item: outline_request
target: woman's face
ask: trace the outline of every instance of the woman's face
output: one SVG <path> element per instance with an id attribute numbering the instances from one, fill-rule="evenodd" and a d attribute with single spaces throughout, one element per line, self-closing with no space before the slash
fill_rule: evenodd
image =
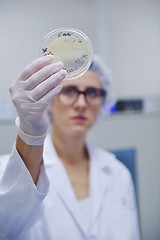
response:
<path id="1" fill-rule="evenodd" d="M 53 122 L 54 129 L 58 130 L 59 131 L 64 134 L 68 134 L 74 136 L 85 136 L 86 133 L 89 128 L 94 124 L 96 120 L 101 107 L 101 104 L 95 105 L 89 104 L 87 103 L 84 95 L 83 94 L 79 94 L 78 98 L 71 105 L 67 105 L 63 104 L 60 100 L 60 96 L 55 98 L 52 104 Z M 85 73 L 85 74 L 78 78 L 74 80 L 63 81 L 63 87 L 73 86 L 75 87 L 80 91 L 85 91 L 88 87 L 101 88 L 102 88 L 101 82 L 99 81 L 98 77 L 93 71 L 89 70 Z"/>

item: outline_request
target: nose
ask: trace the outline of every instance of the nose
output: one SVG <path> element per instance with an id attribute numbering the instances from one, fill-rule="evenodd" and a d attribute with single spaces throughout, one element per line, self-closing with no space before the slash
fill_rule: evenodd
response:
<path id="1" fill-rule="evenodd" d="M 82 107 L 86 107 L 87 105 L 86 98 L 84 94 L 82 93 L 80 93 L 77 98 L 74 105 L 77 107 L 77 106 Z"/>

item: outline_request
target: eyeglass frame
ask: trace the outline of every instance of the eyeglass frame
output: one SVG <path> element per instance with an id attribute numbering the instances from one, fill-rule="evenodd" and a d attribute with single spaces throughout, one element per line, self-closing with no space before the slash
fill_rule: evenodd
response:
<path id="1" fill-rule="evenodd" d="M 70 85 L 72 86 L 68 86 L 64 87 L 63 88 L 60 93 L 57 97 L 61 103 L 67 106 L 72 105 L 75 103 L 78 98 L 80 94 L 83 94 L 85 98 L 85 101 L 90 105 L 97 106 L 101 104 L 101 106 L 104 102 L 107 94 L 105 89 L 101 88 L 91 87 L 86 88 L 85 91 L 80 91 L 77 87 Z M 72 102 L 67 104 L 65 103 L 61 100 L 61 97 L 65 89 L 69 88 L 67 89 L 71 88 L 74 89 L 76 94 L 74 98 L 73 96 L 73 101 L 70 101 Z M 99 94 L 95 97 L 98 97 L 100 100 L 101 101 L 96 104 L 95 105 L 92 101 L 88 100 L 87 95 L 88 92 L 86 91 L 90 90 L 90 89 L 98 91 L 97 94 Z"/>

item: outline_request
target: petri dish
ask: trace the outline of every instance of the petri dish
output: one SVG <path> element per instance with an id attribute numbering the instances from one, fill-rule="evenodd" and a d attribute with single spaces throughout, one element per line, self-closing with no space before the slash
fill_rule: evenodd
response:
<path id="1" fill-rule="evenodd" d="M 67 74 L 64 80 L 71 80 L 81 76 L 82 75 L 87 71 L 91 63 L 93 54 L 93 50 L 91 42 L 86 34 L 76 29 L 68 28 L 60 28 L 54 30 L 46 35 L 43 40 L 40 47 L 40 57 L 48 55 L 53 55 L 54 57 L 53 63 L 54 62 L 62 61 L 64 65 L 64 70 L 66 70 Z"/>

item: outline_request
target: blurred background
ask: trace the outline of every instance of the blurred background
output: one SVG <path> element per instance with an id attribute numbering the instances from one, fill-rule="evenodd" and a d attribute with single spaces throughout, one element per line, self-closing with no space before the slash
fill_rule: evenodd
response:
<path id="1" fill-rule="evenodd" d="M 111 111 L 111 114 L 103 116 L 101 120 L 101 124 L 97 124 L 90 132 L 88 136 L 88 140 L 91 144 L 96 145 L 115 152 L 121 152 L 125 157 L 130 152 L 132 157 L 127 161 L 131 161 L 131 169 L 134 180 L 136 192 L 142 240 L 160 240 L 160 187 L 159 189 L 160 178 L 160 67 L 160 0 L 67 0 L 26 0 L 22 1 L 18 0 L 11 1 L 7 0 L 0 0 L 0 51 L 1 55 L 0 62 L 0 85 L 0 154 L 5 154 L 11 151 L 16 135 L 16 129 L 14 123 L 16 113 L 10 99 L 8 88 L 10 84 L 14 81 L 25 66 L 38 57 L 40 44 L 44 36 L 49 32 L 60 27 L 69 27 L 76 28 L 87 34 L 93 45 L 94 53 L 99 54 L 108 65 L 112 72 L 113 84 L 117 97 L 117 103 Z"/>

